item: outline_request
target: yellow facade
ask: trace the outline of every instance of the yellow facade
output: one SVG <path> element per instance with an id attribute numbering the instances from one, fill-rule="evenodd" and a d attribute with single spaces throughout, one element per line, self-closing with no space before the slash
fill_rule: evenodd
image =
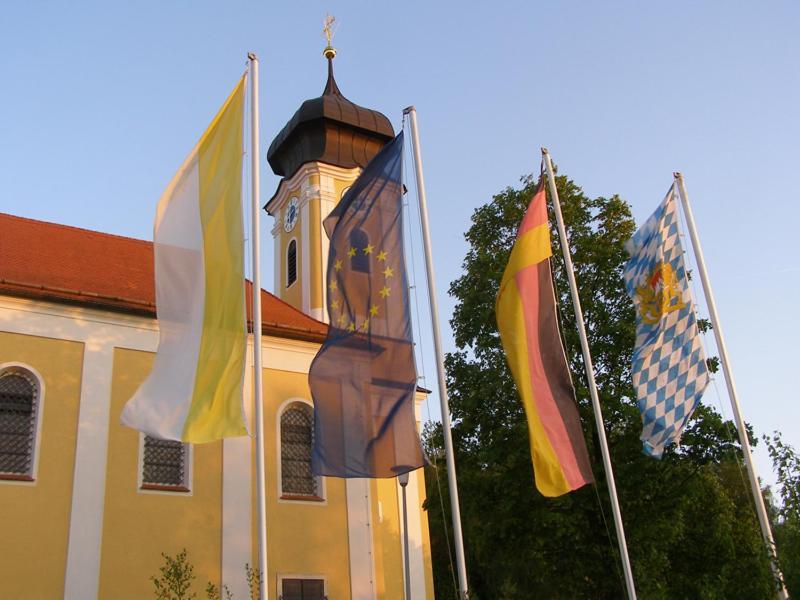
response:
<path id="1" fill-rule="evenodd" d="M 0 365 L 9 363 L 33 369 L 42 376 L 44 387 L 40 441 L 36 448 L 38 464 L 33 482 L 0 481 L 0 552 L 0 598 L 59 598 L 63 596 L 65 561 L 69 532 L 69 516 L 72 497 L 72 479 L 83 351 L 83 344 L 61 340 L 0 332 Z"/>
<path id="2" fill-rule="evenodd" d="M 192 446 L 190 493 L 139 490 L 140 433 L 116 424 L 125 402 L 131 397 L 150 371 L 154 354 L 117 348 L 114 353 L 111 404 L 112 426 L 109 430 L 99 594 L 100 598 L 138 599 L 152 595 L 153 585 L 148 576 L 158 575 L 162 551 L 173 556 L 185 548 L 200 582 L 211 581 L 218 585 L 220 579 L 220 561 L 222 442 Z"/>
<path id="3" fill-rule="evenodd" d="M 163 552 L 173 556 L 185 548 L 196 575 L 194 589 L 201 596 L 207 582 L 222 583 L 222 537 L 227 535 L 223 523 L 223 444 L 218 442 L 192 447 L 189 493 L 140 490 L 141 435 L 119 424 L 120 410 L 149 372 L 154 358 L 153 352 L 114 347 L 111 368 L 104 489 L 101 515 L 87 515 L 102 521 L 96 597 L 114 599 L 153 597 L 152 576 L 158 576 Z M 0 487 L 0 514 L 4 535 L 0 540 L 2 586 L 0 598 L 64 598 L 67 560 L 73 501 L 73 479 L 86 343 L 0 332 L 0 365 L 8 363 L 33 370 L 42 377 L 44 389 L 41 438 L 37 446 L 38 464 L 34 482 L 1 482 Z M 266 368 L 263 374 L 268 556 L 267 584 L 272 594 L 278 592 L 281 576 L 324 577 L 327 598 L 351 598 L 349 519 L 345 479 L 325 478 L 323 501 L 282 500 L 279 489 L 279 414 L 288 401 L 311 401 L 306 372 Z M 370 544 L 372 588 L 376 599 L 399 600 L 403 599 L 403 567 L 400 506 L 397 483 L 393 479 L 369 481 Z M 418 511 L 423 530 L 426 597 L 433 598 L 427 520 L 420 508 L 425 496 L 422 472 L 415 473 L 420 497 L 409 508 Z M 250 552 L 245 561 L 257 565 L 255 489 L 252 485 L 250 506 L 241 507 L 250 512 Z M 252 481 L 255 476 L 255 443 L 249 443 Z M 244 562 L 233 576 L 244 589 Z M 318 345 L 288 341 L 293 350 L 299 344 L 312 353 Z"/>
<path id="4" fill-rule="evenodd" d="M 397 485 L 394 479 L 371 480 L 371 494 L 376 499 L 372 507 L 372 521 L 375 525 L 375 546 L 376 590 L 379 598 L 403 598 L 402 543 L 396 543 L 401 539 L 400 518 L 400 505 L 397 500 L 396 489 Z"/>
<path id="5" fill-rule="evenodd" d="M 326 498 L 325 502 L 307 501 L 280 501 L 277 482 L 278 443 L 265 444 L 265 463 L 267 467 L 266 495 L 267 503 L 268 567 L 270 575 L 268 580 L 275 590 L 278 573 L 298 573 L 326 576 L 329 597 L 350 597 L 349 573 L 341 567 L 349 562 L 347 538 L 347 513 L 344 484 L 342 480 L 328 478 L 324 483 Z M 265 369 L 263 377 L 264 430 L 272 441 L 277 438 L 279 409 L 284 402 L 293 399 L 310 399 L 307 376 L 297 373 Z M 256 512 L 252 513 L 253 539 L 256 539 Z M 255 506 L 255 488 L 252 507 Z M 254 556 L 258 552 L 254 546 Z"/>

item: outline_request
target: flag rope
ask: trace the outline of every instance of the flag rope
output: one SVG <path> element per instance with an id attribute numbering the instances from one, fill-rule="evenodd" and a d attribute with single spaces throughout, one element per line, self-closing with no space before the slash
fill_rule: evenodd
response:
<path id="1" fill-rule="evenodd" d="M 714 390 L 717 405 L 723 420 L 724 429 L 728 436 L 727 441 L 735 443 L 738 437 L 732 421 L 726 412 L 717 380 L 716 373 L 711 373 L 709 368 L 711 384 Z M 688 227 L 683 211 L 678 211 L 678 218 L 679 234 L 685 262 L 692 268 L 687 268 L 687 274 L 695 272 L 699 269 L 695 257 L 686 251 L 686 232 Z M 704 294 L 698 294 L 698 289 L 695 278 L 689 274 L 688 279 L 694 301 L 693 305 L 696 321 L 700 320 L 698 299 L 702 299 L 707 314 L 708 310 Z M 748 497 L 752 502 L 752 506 L 756 510 L 755 502 L 749 492 L 749 486 L 745 479 L 745 472 L 744 457 L 735 452 L 739 476 L 743 489 Z M 701 338 L 704 348 L 708 346 L 706 332 L 701 332 Z M 714 351 L 718 355 L 719 351 L 714 342 Z M 757 518 L 754 522 L 758 526 Z M 712 334 L 711 339 L 715 339 Z M 707 351 L 706 356 L 710 356 Z"/>
<path id="2" fill-rule="evenodd" d="M 558 322 L 559 328 L 558 332 L 568 359 L 568 364 L 570 357 L 578 358 L 582 363 L 583 359 L 582 354 L 575 352 L 575 349 L 570 346 L 564 334 L 565 328 L 563 311 L 561 307 L 561 301 L 562 293 L 559 287 L 554 267 L 551 272 L 553 287 L 557 295 L 556 310 L 556 317 Z M 614 545 L 609 526 L 599 493 L 597 485 L 597 477 L 590 483 L 596 498 L 602 521 L 606 531 L 607 539 L 612 556 L 619 556 L 618 550 Z M 625 588 L 625 580 L 619 564 L 616 559 L 612 561 L 621 585 L 621 587 Z M 544 161 L 542 161 L 542 166 L 540 178 L 545 177 L 544 168 Z M 555 239 L 554 235 L 551 239 Z M 594 475 L 594 469 L 592 471 Z"/>
<path id="3" fill-rule="evenodd" d="M 455 453 L 452 438 L 451 423 L 443 352 L 442 348 L 438 306 L 436 295 L 435 282 L 425 188 L 418 128 L 416 116 L 416 110 L 412 105 L 402 111 L 409 116 L 409 124 L 412 136 L 413 154 L 417 186 L 417 193 L 425 259 L 427 290 L 431 321 L 434 352 L 436 360 L 439 397 L 442 415 L 442 429 L 445 447 L 447 472 L 458 579 L 459 596 L 465 600 L 469 596 L 467 574 L 455 462 Z"/>
<path id="4" fill-rule="evenodd" d="M 572 263 L 570 249 L 559 201 L 550 155 L 546 148 L 542 148 L 542 153 L 545 163 L 554 210 L 557 219 L 559 238 L 572 297 L 578 332 L 580 337 L 586 376 L 595 417 L 597 433 L 600 444 L 614 517 L 617 539 L 625 575 L 626 589 L 629 600 L 635 600 L 637 596 L 632 572 L 616 489 L 601 407 L 595 382 L 592 362 Z"/>
<path id="5" fill-rule="evenodd" d="M 778 562 L 774 539 L 751 451 L 744 418 L 739 404 L 738 395 L 728 359 L 727 351 L 713 294 L 706 269 L 702 250 L 695 224 L 683 176 L 680 172 L 674 172 L 674 179 L 678 186 L 680 200 L 692 243 L 692 247 L 697 264 L 712 324 L 730 401 L 736 422 L 743 455 L 747 469 L 753 498 L 764 542 L 769 554 L 773 573 L 778 582 L 778 597 L 782 599 L 789 598 Z"/>
<path id="6" fill-rule="evenodd" d="M 404 206 L 407 212 L 408 232 L 412 274 L 411 278 L 413 285 L 409 288 L 413 290 L 416 318 L 411 320 L 416 324 L 418 341 L 417 346 L 420 356 L 420 362 L 422 375 L 421 379 L 427 386 L 424 349 L 422 342 L 421 317 L 417 287 L 416 265 L 414 249 L 418 246 L 414 245 L 413 229 L 411 222 L 411 214 L 410 203 L 407 199 L 407 195 L 404 195 Z M 434 461 L 432 465 L 434 472 L 442 515 L 442 523 L 444 528 L 445 538 L 454 592 L 454 596 L 458 599 L 458 587 L 449 531 L 447 525 L 447 516 L 444 503 L 438 465 Z M 428 422 L 432 422 L 430 403 L 430 394 L 425 395 L 425 405 Z M 405 133 L 408 115 L 404 114 L 402 121 L 402 128 Z M 415 190 L 417 189 L 416 172 L 412 170 L 412 176 Z M 420 228 L 419 235 L 422 236 L 421 229 L 421 220 L 417 214 L 416 226 Z M 406 181 L 407 174 L 404 160 L 403 165 L 403 181 Z"/>

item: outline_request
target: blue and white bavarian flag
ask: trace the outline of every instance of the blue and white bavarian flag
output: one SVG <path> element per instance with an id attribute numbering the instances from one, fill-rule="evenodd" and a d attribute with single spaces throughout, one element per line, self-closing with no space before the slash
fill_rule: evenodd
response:
<path id="1" fill-rule="evenodd" d="M 678 442 L 682 431 L 699 401 L 709 381 L 709 374 L 698 330 L 691 296 L 688 290 L 686 269 L 679 234 L 674 184 L 654 213 L 625 245 L 631 257 L 625 267 L 624 276 L 628 293 L 633 299 L 636 311 L 636 342 L 633 354 L 632 377 L 643 422 L 642 440 L 645 454 L 660 459 L 666 446 Z"/>

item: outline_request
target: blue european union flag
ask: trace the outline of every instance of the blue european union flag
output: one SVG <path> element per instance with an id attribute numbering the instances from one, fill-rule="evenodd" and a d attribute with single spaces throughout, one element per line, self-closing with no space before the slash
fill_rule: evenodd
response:
<path id="1" fill-rule="evenodd" d="M 414 412 L 414 398 L 417 386 L 403 245 L 401 180 L 403 137 L 401 133 L 377 154 L 323 223 L 330 242 L 327 276 L 327 305 L 330 324 L 327 337 L 309 369 L 309 382 L 315 406 L 315 422 L 312 467 L 314 474 L 341 477 L 391 477 L 423 466 L 424 460 Z"/>

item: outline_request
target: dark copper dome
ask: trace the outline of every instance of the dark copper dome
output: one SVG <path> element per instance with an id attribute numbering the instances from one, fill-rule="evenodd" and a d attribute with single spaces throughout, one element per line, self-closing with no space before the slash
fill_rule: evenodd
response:
<path id="1" fill-rule="evenodd" d="M 388 117 L 379 112 L 356 105 L 341 94 L 333 75 L 332 57 L 328 56 L 328 78 L 322 96 L 304 102 L 275 138 L 269 148 L 267 158 L 274 173 L 285 178 L 291 177 L 303 163 L 318 161 L 345 168 L 364 167 L 395 134 Z"/>

